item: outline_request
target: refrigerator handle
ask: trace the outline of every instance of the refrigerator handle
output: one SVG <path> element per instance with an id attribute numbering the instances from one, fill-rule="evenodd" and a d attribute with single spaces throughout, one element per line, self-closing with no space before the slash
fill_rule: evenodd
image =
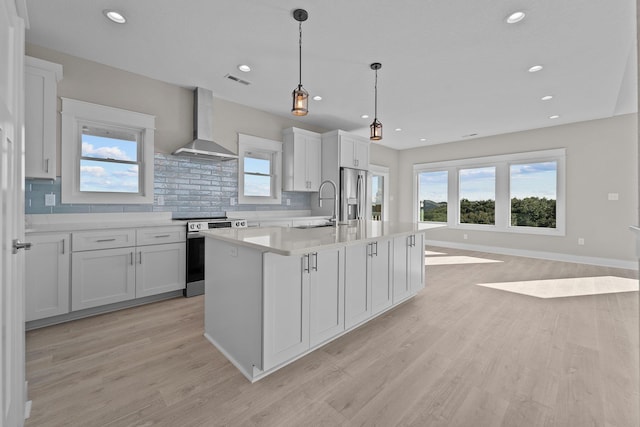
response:
<path id="1" fill-rule="evenodd" d="M 358 174 L 357 180 L 356 193 L 356 197 L 358 202 L 357 209 L 357 219 L 362 219 L 362 209 L 364 202 L 362 195 L 362 179 L 363 181 L 362 175 Z"/>

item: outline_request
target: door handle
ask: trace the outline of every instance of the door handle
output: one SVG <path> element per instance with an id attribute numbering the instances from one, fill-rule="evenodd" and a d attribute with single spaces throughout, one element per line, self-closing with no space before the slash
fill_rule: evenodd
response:
<path id="1" fill-rule="evenodd" d="M 28 242 L 22 242 L 18 239 L 14 239 L 12 242 L 12 254 L 17 254 L 19 250 L 23 249 L 26 250 L 30 250 L 32 245 L 32 243 Z"/>
<path id="2" fill-rule="evenodd" d="M 312 267 L 314 271 L 318 271 L 318 269 L 317 252 L 316 252 L 312 254 L 313 256 L 314 262 Z"/>

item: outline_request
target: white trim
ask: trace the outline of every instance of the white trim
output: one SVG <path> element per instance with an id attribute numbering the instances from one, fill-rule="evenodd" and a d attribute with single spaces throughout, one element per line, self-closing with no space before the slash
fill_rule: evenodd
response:
<path id="1" fill-rule="evenodd" d="M 425 245 L 490 253 L 506 255 L 558 261 L 608 267 L 625 269 L 638 271 L 639 267 L 637 261 L 631 261 L 607 258 L 592 257 L 561 253 L 507 248 L 482 245 L 467 244 L 447 241 L 426 240 Z"/>
<path id="2" fill-rule="evenodd" d="M 444 171 L 448 172 L 448 193 L 447 226 L 452 229 L 473 230 L 522 234 L 530 234 L 556 236 L 566 236 L 566 152 L 565 148 L 554 149 L 465 159 L 460 159 L 428 163 L 413 164 L 414 181 L 412 210 L 413 209 L 413 222 L 419 222 L 419 174 L 425 172 L 435 172 Z M 556 188 L 556 228 L 511 226 L 509 216 L 504 214 L 510 211 L 510 165 L 517 164 L 542 162 L 553 161 L 557 162 Z M 459 170 L 464 169 L 482 168 L 480 167 L 496 167 L 495 225 L 475 224 L 465 224 L 459 223 Z"/>
<path id="3" fill-rule="evenodd" d="M 238 133 L 238 204 L 281 204 L 282 184 L 282 159 L 283 143 L 280 141 L 271 140 L 264 138 Z M 244 196 L 244 162 L 245 152 L 253 150 L 271 156 L 272 190 L 272 197 L 260 197 Z"/>
<path id="4" fill-rule="evenodd" d="M 62 98 L 61 125 L 62 148 L 61 193 L 62 203 L 112 204 L 152 204 L 154 187 L 154 142 L 155 116 L 97 104 L 66 98 Z M 139 132 L 141 136 L 140 147 L 141 151 L 140 192 L 135 194 L 127 193 L 121 193 L 81 192 L 79 188 L 80 172 L 81 139 L 80 122 L 93 122 L 99 125 L 123 127 Z"/>

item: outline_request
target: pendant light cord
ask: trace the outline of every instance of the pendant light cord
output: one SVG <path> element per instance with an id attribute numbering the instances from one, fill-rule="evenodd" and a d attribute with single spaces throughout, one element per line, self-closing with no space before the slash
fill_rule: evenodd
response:
<path id="1" fill-rule="evenodd" d="M 301 63 L 302 47 L 302 23 L 300 20 L 299 25 L 299 87 L 301 87 L 302 86 L 301 81 L 302 67 Z"/>
<path id="2" fill-rule="evenodd" d="M 377 68 L 375 71 L 375 80 L 374 89 L 375 87 L 374 94 L 375 92 L 374 98 L 375 102 L 374 103 L 374 120 L 377 119 Z"/>

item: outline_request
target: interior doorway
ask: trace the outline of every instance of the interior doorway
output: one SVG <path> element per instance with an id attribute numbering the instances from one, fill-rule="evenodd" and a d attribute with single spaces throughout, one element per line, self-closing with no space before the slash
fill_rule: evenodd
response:
<path id="1" fill-rule="evenodd" d="M 371 205 L 371 220 L 376 221 L 388 221 L 388 208 L 389 168 L 384 166 L 370 165 L 370 182 L 369 187 L 371 190 L 371 197 L 370 201 Z"/>

